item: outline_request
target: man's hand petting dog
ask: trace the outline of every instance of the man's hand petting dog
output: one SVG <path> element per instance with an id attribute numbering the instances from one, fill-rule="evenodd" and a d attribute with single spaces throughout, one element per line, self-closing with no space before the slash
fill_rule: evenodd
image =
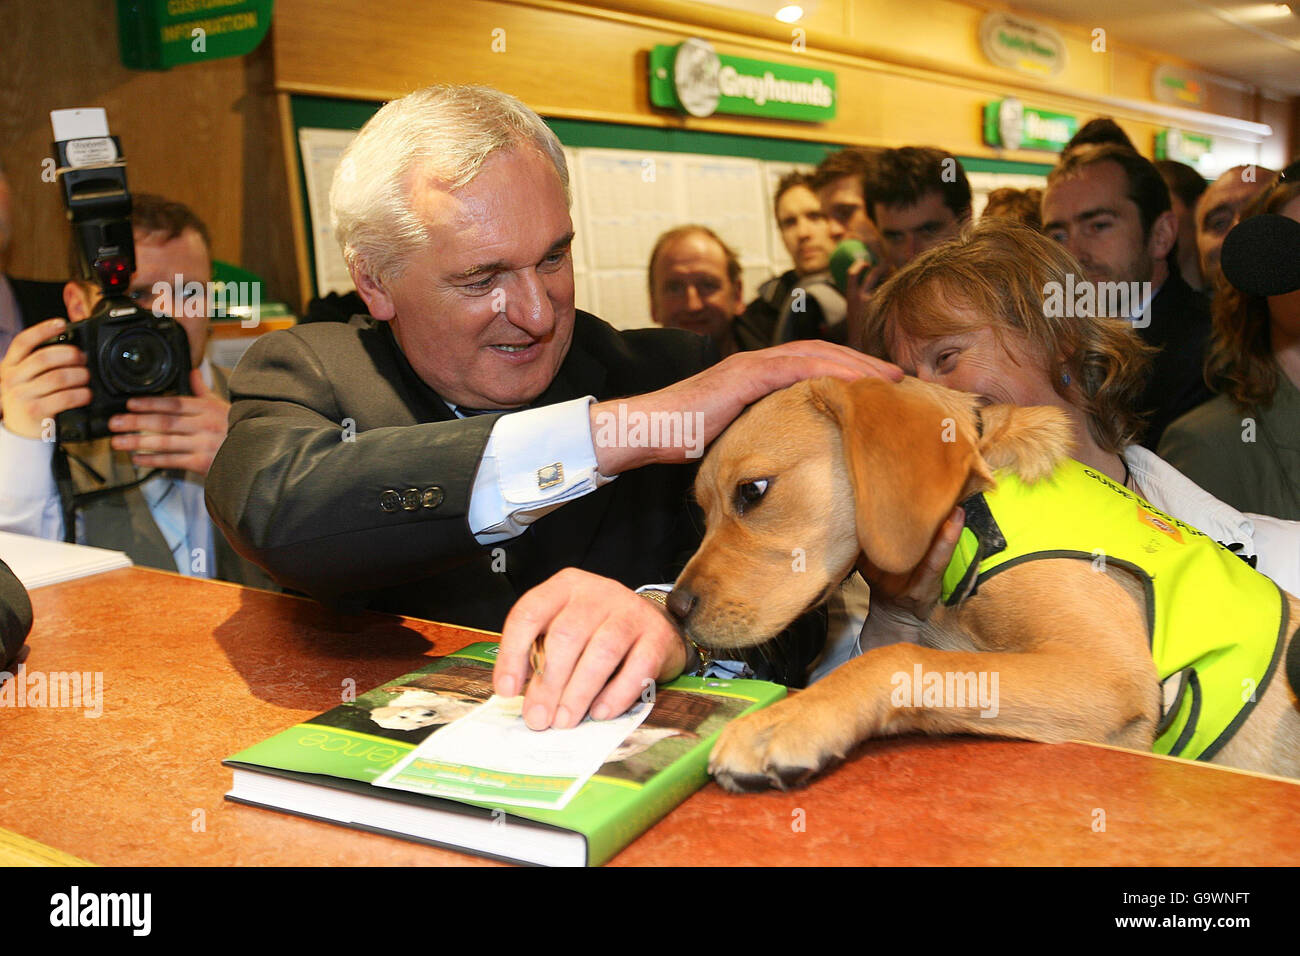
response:
<path id="1" fill-rule="evenodd" d="M 703 431 L 697 449 L 707 447 L 745 408 L 769 394 L 811 377 L 830 377 L 850 382 L 865 377 L 899 382 L 903 373 L 896 365 L 843 346 L 814 340 L 792 342 L 766 349 L 736 353 L 708 369 L 681 382 L 652 393 L 603 403 L 593 403 L 590 409 L 593 435 L 597 433 L 601 415 L 618 414 L 618 405 L 625 405 L 629 416 L 634 413 L 700 414 Z M 647 464 L 688 462 L 685 450 L 679 447 L 608 446 L 596 443 L 598 470 L 607 477 Z"/>
<path id="2" fill-rule="evenodd" d="M 674 624 L 662 608 L 615 581 L 574 568 L 567 568 L 523 595 L 511 610 L 504 625 L 494 675 L 494 691 L 503 697 L 524 694 L 523 715 L 526 724 L 534 730 L 575 727 L 588 712 L 598 721 L 621 715 L 642 695 L 648 681 L 663 682 L 680 674 L 686 662 L 686 648 Z M 544 637 L 545 663 L 540 678 L 530 680 L 529 653 L 536 639 Z"/>

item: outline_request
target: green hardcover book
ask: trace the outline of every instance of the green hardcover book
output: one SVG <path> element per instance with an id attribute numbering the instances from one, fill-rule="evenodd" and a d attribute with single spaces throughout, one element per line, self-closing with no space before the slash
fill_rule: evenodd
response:
<path id="1" fill-rule="evenodd" d="M 474 795 L 452 799 L 374 786 L 374 781 L 442 726 L 464 716 L 491 697 L 491 672 L 498 645 L 487 641 L 468 646 L 251 747 L 223 762 L 235 772 L 227 799 L 501 859 L 543 865 L 601 865 L 707 782 L 707 758 L 723 725 L 785 696 L 785 687 L 763 681 L 683 677 L 657 688 L 651 713 L 561 810 L 500 804 Z"/>

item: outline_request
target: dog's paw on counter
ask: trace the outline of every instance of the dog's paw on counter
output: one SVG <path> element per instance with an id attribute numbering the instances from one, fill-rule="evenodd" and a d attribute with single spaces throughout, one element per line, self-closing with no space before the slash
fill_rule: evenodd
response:
<path id="1" fill-rule="evenodd" d="M 799 787 L 830 766 L 841 761 L 854 742 L 845 736 L 843 724 L 818 720 L 818 708 L 811 699 L 800 695 L 733 722 L 724 729 L 710 756 L 709 772 L 724 789 L 734 793 L 757 792 L 773 787 L 783 790 Z"/>

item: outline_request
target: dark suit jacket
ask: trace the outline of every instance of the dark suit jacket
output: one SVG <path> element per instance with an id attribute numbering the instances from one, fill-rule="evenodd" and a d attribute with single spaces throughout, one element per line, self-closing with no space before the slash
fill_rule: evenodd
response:
<path id="1" fill-rule="evenodd" d="M 28 595 L 23 585 L 4 562 L 0 560 L 0 670 L 6 670 L 17 657 L 33 624 L 33 613 Z"/>
<path id="2" fill-rule="evenodd" d="M 1141 409 L 1148 412 L 1148 427 L 1140 443 L 1155 451 L 1166 427 L 1176 419 L 1213 397 L 1204 380 L 1204 363 L 1211 327 L 1210 309 L 1206 297 L 1189 286 L 1175 271 L 1171 274 L 1152 301 L 1150 325 L 1136 330 L 1143 340 L 1160 350 L 1154 358 L 1151 374 L 1139 403 Z"/>
<path id="3" fill-rule="evenodd" d="M 497 631 L 518 595 L 568 565 L 634 585 L 671 581 L 700 540 L 699 523 L 688 503 L 695 467 L 651 466 L 632 471 L 537 520 L 527 533 L 496 546 L 481 546 L 470 532 L 466 513 L 478 464 L 497 414 L 459 420 L 409 366 L 386 323 L 355 319 L 351 324 L 319 323 L 264 335 L 249 349 L 232 378 L 231 429 L 207 478 L 207 502 L 214 520 L 241 553 L 265 568 L 282 584 L 325 601 L 358 605 Z M 701 371 L 715 360 L 712 343 L 691 333 L 658 329 L 621 332 L 579 311 L 570 349 L 552 384 L 534 405 L 548 405 L 588 395 L 604 400 L 656 390 Z M 385 510 L 383 502 L 410 490 L 412 506 Z M 355 440 L 344 440 L 347 419 L 355 423 Z"/>
<path id="4" fill-rule="evenodd" d="M 58 317 L 68 318 L 62 294 L 65 283 L 8 277 L 21 315 L 22 328 L 27 328 L 51 318 Z"/>

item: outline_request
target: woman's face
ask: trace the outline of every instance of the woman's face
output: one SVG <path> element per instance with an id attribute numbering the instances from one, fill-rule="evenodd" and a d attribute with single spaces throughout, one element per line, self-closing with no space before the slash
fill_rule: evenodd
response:
<path id="1" fill-rule="evenodd" d="M 898 332 L 891 342 L 891 357 L 905 372 L 920 379 L 978 395 L 982 404 L 1061 405 L 1066 404 L 1053 387 L 1046 359 L 1035 350 L 1022 333 L 1005 329 L 999 338 L 988 323 L 936 338 L 920 339 Z M 961 309 L 953 309 L 958 319 L 975 320 L 974 314 Z M 954 323 L 958 328 L 967 326 L 966 320 Z"/>

